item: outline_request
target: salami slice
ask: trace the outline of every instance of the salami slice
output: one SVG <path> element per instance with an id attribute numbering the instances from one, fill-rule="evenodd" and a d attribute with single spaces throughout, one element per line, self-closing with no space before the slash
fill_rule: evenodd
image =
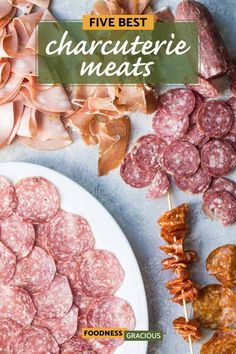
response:
<path id="1" fill-rule="evenodd" d="M 227 102 L 227 103 L 231 109 L 233 113 L 234 117 L 234 121 L 230 131 L 231 133 L 236 134 L 236 97 L 231 97 Z"/>
<path id="2" fill-rule="evenodd" d="M 209 137 L 204 137 L 200 144 L 198 146 L 199 149 L 202 149 L 203 146 L 207 144 L 210 139 Z"/>
<path id="3" fill-rule="evenodd" d="M 54 278 L 49 289 L 46 291 L 39 294 L 32 296 L 37 310 L 37 316 L 44 319 L 56 319 L 64 317 L 67 314 L 71 307 L 73 302 L 73 298 L 72 293 L 67 279 L 68 278 L 58 273 L 57 273 Z"/>
<path id="4" fill-rule="evenodd" d="M 116 348 L 115 346 L 103 344 L 97 340 L 95 339 L 89 339 L 88 341 L 95 353 L 100 354 L 113 354 L 115 352 Z"/>
<path id="5" fill-rule="evenodd" d="M 52 219 L 49 224 L 49 231 L 47 235 L 46 243 L 46 247 L 48 251 L 54 259 L 59 260 L 66 260 L 77 257 L 81 255 L 94 247 L 95 240 L 90 227 L 87 221 L 82 217 L 78 215 L 73 214 L 60 209 L 56 215 Z"/>
<path id="6" fill-rule="evenodd" d="M 125 183 L 135 188 L 142 188 L 146 187 L 151 184 L 151 183 L 155 176 L 155 171 L 145 171 L 139 168 L 134 162 L 131 153 L 129 153 L 125 158 L 122 163 L 120 169 L 120 174 Z"/>
<path id="7" fill-rule="evenodd" d="M 192 85 L 188 84 L 187 87 L 192 90 L 201 95 L 202 97 L 207 98 L 215 98 L 219 96 L 219 93 L 216 87 L 210 82 L 201 77 L 199 77 L 198 80 L 198 84 L 194 85 Z"/>
<path id="8" fill-rule="evenodd" d="M 147 198 L 152 199 L 160 198 L 166 194 L 170 186 L 170 182 L 168 176 L 165 172 L 160 169 L 159 169 L 156 174 L 155 177 L 152 182 L 148 189 L 147 196 Z"/>
<path id="9" fill-rule="evenodd" d="M 177 186 L 180 190 L 194 194 L 197 194 L 202 193 L 207 190 L 211 182 L 211 176 L 206 173 L 201 166 L 199 168 L 196 173 L 195 172 L 192 176 L 186 177 L 181 177 L 175 176 L 175 182 Z"/>
<path id="10" fill-rule="evenodd" d="M 48 329 L 38 326 L 33 326 L 33 325 L 23 329 L 17 333 L 10 343 L 10 349 L 12 354 L 17 354 L 22 353 L 27 354 L 46 353 L 55 354 L 59 353 L 59 349 L 58 345 Z"/>
<path id="11" fill-rule="evenodd" d="M 79 353 L 88 354 L 96 354 L 91 348 L 90 344 L 85 340 L 82 338 L 78 336 L 75 336 L 61 346 L 60 353 L 63 354 L 75 354 Z"/>
<path id="12" fill-rule="evenodd" d="M 177 89 L 172 89 L 167 91 L 159 97 L 159 107 L 160 109 L 164 114 L 177 120 L 188 116 L 193 112 L 195 105 L 195 97 L 192 91 L 188 89 L 176 88 Z"/>
<path id="13" fill-rule="evenodd" d="M 186 141 L 192 144 L 197 146 L 202 143 L 203 139 L 204 139 L 204 135 L 201 133 L 196 124 L 195 124 L 191 126 L 190 127 L 188 131 L 181 140 Z"/>
<path id="14" fill-rule="evenodd" d="M 236 183 L 233 181 L 227 178 L 220 177 L 218 178 L 214 178 L 210 187 L 204 195 L 204 197 L 207 196 L 208 193 L 215 192 L 221 192 L 225 191 L 230 193 L 231 194 L 236 198 Z"/>
<path id="15" fill-rule="evenodd" d="M 46 249 L 46 242 L 48 235 L 50 231 L 50 227 L 48 223 L 43 223 L 45 224 L 39 224 L 35 225 L 34 230 L 35 228 L 35 245 L 44 249 Z"/>
<path id="16" fill-rule="evenodd" d="M 197 125 L 199 130 L 205 135 L 209 137 L 218 138 L 222 137 L 229 132 L 233 124 L 234 119 L 233 114 L 231 110 L 225 102 L 219 101 L 210 101 L 203 104 L 199 111 L 197 118 Z"/>
<path id="17" fill-rule="evenodd" d="M 9 282 L 13 277 L 15 273 L 16 269 L 16 258 L 12 252 L 1 242 L 0 243 L 0 282 L 3 284 L 5 284 Z"/>
<path id="18" fill-rule="evenodd" d="M 203 98 L 195 93 L 195 101 L 196 101 L 194 109 L 192 113 L 191 113 L 189 117 L 190 117 L 190 125 L 196 124 L 197 116 L 201 106 L 203 102 Z"/>
<path id="19" fill-rule="evenodd" d="M 50 220 L 56 213 L 59 207 L 60 200 L 58 193 L 56 189 L 52 183 L 46 179 L 42 177 L 30 177 L 21 180 L 17 183 L 15 187 L 18 200 L 18 204 L 16 212 L 19 218 L 24 221 L 36 224 L 45 222 Z"/>
<path id="20" fill-rule="evenodd" d="M 236 134 L 230 133 L 226 134 L 223 138 L 224 140 L 230 143 L 235 151 L 236 151 Z"/>
<path id="21" fill-rule="evenodd" d="M 202 166 L 207 173 L 215 177 L 220 177 L 228 174 L 234 168 L 236 161 L 236 154 L 232 146 L 228 142 L 219 140 L 212 140 L 203 146 L 201 153 L 201 162 Z"/>
<path id="22" fill-rule="evenodd" d="M 163 165 L 167 172 L 171 174 L 185 177 L 193 175 L 198 169 L 200 162 L 200 158 L 198 150 L 190 143 L 181 141 L 177 141 L 170 144 L 166 149 L 164 153 L 163 160 Z"/>
<path id="23" fill-rule="evenodd" d="M 35 315 L 36 311 L 34 304 L 28 292 L 21 288 L 9 286 L 5 286 L 1 285 L 0 288 L 0 296 L 1 300 L 0 305 L 0 318 L 13 319 L 18 323 L 23 326 L 27 326 L 31 324 Z"/>
<path id="24" fill-rule="evenodd" d="M 0 319 L 0 353 L 3 354 L 9 354 L 10 352 L 9 343 L 12 338 L 22 327 L 22 326 L 13 320 L 9 319 Z"/>
<path id="25" fill-rule="evenodd" d="M 35 239 L 35 233 L 33 225 L 23 222 L 16 217 L 16 215 L 12 215 L 0 223 L 0 240 L 14 253 L 18 260 L 20 260 L 27 256 L 31 251 L 34 245 Z"/>
<path id="26" fill-rule="evenodd" d="M 123 269 L 121 265 L 116 257 L 113 253 L 103 250 L 93 250 L 86 253 L 82 258 L 79 268 L 78 280 L 80 284 L 82 289 L 88 296 L 97 297 L 101 297 L 114 294 L 118 290 L 122 284 L 124 279 L 125 274 Z"/>
<path id="27" fill-rule="evenodd" d="M 17 200 L 15 190 L 13 186 L 5 177 L 1 176 L 0 177 L 0 220 L 3 220 L 12 215 L 17 205 Z"/>
<path id="28" fill-rule="evenodd" d="M 203 344 L 201 349 L 200 354 L 215 354 L 220 353 L 231 354 L 235 354 L 236 352 L 235 347 L 236 349 L 236 329 L 230 328 L 224 328 L 214 333 L 210 340 Z"/>
<path id="29" fill-rule="evenodd" d="M 19 262 L 18 262 L 15 275 L 12 281 L 14 285 L 20 286 L 24 288 L 30 292 L 30 294 L 36 294 L 44 291 L 50 287 L 56 271 L 56 267 L 54 262 L 52 258 L 42 249 L 38 247 L 34 247 L 31 253 L 26 257 Z"/>

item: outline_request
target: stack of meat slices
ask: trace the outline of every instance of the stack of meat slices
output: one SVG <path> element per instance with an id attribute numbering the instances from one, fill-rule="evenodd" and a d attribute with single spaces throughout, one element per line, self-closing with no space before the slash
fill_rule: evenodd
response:
<path id="1" fill-rule="evenodd" d="M 72 214 L 60 209 L 60 198 L 54 185 L 43 177 L 33 177 L 22 179 L 14 186 L 4 177 L 0 177 L 0 295 L 1 299 L 0 308 L 0 352 L 17 354 L 48 353 L 113 353 L 123 341 L 110 339 L 85 341 L 81 336 L 81 329 L 85 327 L 108 328 L 126 328 L 131 330 L 135 328 L 135 318 L 131 306 L 124 300 L 114 295 L 122 284 L 125 276 L 123 268 L 114 254 L 105 250 L 94 249 L 95 240 L 88 222 L 81 216 Z"/>

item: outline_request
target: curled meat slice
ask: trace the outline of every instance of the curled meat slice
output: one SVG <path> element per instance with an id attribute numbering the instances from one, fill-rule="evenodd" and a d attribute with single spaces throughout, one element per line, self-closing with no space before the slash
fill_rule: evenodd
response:
<path id="1" fill-rule="evenodd" d="M 189 336 L 191 336 L 191 340 L 193 341 L 197 341 L 201 338 L 202 334 L 200 329 L 200 325 L 197 321 L 193 320 L 191 320 L 187 321 L 184 317 L 179 317 L 173 321 L 173 325 L 177 333 L 183 336 L 183 338 L 185 341 L 189 341 Z"/>

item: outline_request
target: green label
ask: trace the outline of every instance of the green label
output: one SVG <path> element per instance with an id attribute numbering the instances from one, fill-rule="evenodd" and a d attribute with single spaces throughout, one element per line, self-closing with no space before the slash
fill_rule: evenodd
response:
<path id="1" fill-rule="evenodd" d="M 38 24 L 38 49 L 39 53 L 38 66 L 39 83 L 86 84 L 134 84 L 139 83 L 156 85 L 161 84 L 176 84 L 197 83 L 198 63 L 198 31 L 197 24 L 193 22 L 173 23 L 156 22 L 154 31 L 138 31 L 91 31 L 82 29 L 82 22 L 62 21 L 64 22 L 43 22 Z"/>
<path id="2" fill-rule="evenodd" d="M 134 331 L 125 331 L 124 334 L 125 341 L 162 341 L 163 339 L 163 335 L 162 331 L 156 330 L 144 331 L 138 330 Z"/>

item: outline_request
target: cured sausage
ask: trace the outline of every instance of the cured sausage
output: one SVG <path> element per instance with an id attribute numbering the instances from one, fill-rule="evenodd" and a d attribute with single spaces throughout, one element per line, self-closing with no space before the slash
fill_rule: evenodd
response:
<path id="1" fill-rule="evenodd" d="M 0 319 L 0 353 L 3 354 L 9 354 L 10 350 L 9 345 L 10 341 L 14 336 L 22 327 L 22 326 L 13 320 L 9 319 Z"/>
<path id="2" fill-rule="evenodd" d="M 9 282 L 13 277 L 15 273 L 16 269 L 16 258 L 12 252 L 1 242 L 0 243 L 0 282 L 3 284 L 5 284 Z"/>
<path id="3" fill-rule="evenodd" d="M 234 134 L 236 134 L 236 97 L 231 97 L 226 103 L 228 104 L 232 111 L 234 115 L 234 122 L 231 128 L 230 132 Z"/>
<path id="4" fill-rule="evenodd" d="M 181 177 L 175 176 L 175 182 L 178 188 L 183 191 L 188 193 L 197 194 L 205 192 L 208 188 L 211 182 L 212 178 L 211 176 L 204 171 L 202 167 L 199 167 L 199 168 L 196 173 L 195 172 L 192 176 L 186 177 Z"/>
<path id="5" fill-rule="evenodd" d="M 172 89 L 167 91 L 160 96 L 159 99 L 159 108 L 162 113 L 167 116 L 177 120 L 189 116 L 193 111 L 195 106 L 196 100 L 195 102 L 195 97 L 192 91 L 188 89 L 176 88 L 177 89 Z"/>
<path id="6" fill-rule="evenodd" d="M 219 93 L 217 89 L 213 84 L 201 77 L 198 77 L 198 84 L 194 85 L 195 84 L 189 84 L 186 86 L 200 95 L 205 98 L 215 98 L 219 96 Z"/>
<path id="7" fill-rule="evenodd" d="M 232 328 L 224 328 L 214 333 L 210 340 L 203 344 L 201 349 L 200 354 L 215 354 L 220 353 L 235 354 L 236 352 L 235 350 L 236 346 L 236 330 Z"/>
<path id="8" fill-rule="evenodd" d="M 197 94 L 195 92 L 195 102 L 196 100 L 195 106 L 193 111 L 190 115 L 189 118 L 190 116 L 190 126 L 194 124 L 196 124 L 197 116 L 200 108 L 203 102 L 203 98 Z"/>
<path id="9" fill-rule="evenodd" d="M 85 340 L 77 335 L 72 338 L 61 346 L 60 351 L 61 354 L 73 354 L 77 353 L 92 354 L 96 354 L 91 348 L 90 344 Z"/>
<path id="10" fill-rule="evenodd" d="M 230 133 L 229 133 L 223 137 L 224 140 L 230 143 L 235 151 L 236 151 L 236 134 Z"/>
<path id="11" fill-rule="evenodd" d="M 204 138 L 204 135 L 201 133 L 196 124 L 193 124 L 189 129 L 187 133 L 185 134 L 181 140 L 186 141 L 192 144 L 197 146 L 201 144 Z"/>
<path id="12" fill-rule="evenodd" d="M 147 198 L 152 199 L 160 198 L 166 194 L 170 186 L 170 182 L 168 176 L 165 172 L 160 169 L 159 169 L 156 174 L 155 177 L 152 182 L 148 189 L 147 196 Z"/>
<path id="13" fill-rule="evenodd" d="M 206 192 L 203 197 L 207 196 L 208 193 L 215 192 L 221 192 L 225 191 L 230 193 L 232 196 L 236 197 L 236 183 L 233 181 L 227 178 L 220 177 L 218 178 L 214 178 L 210 187 Z"/>
<path id="14" fill-rule="evenodd" d="M 0 177 L 0 220 L 3 220 L 12 215 L 17 205 L 17 200 L 15 190 L 13 186 L 5 177 L 1 176 Z"/>

